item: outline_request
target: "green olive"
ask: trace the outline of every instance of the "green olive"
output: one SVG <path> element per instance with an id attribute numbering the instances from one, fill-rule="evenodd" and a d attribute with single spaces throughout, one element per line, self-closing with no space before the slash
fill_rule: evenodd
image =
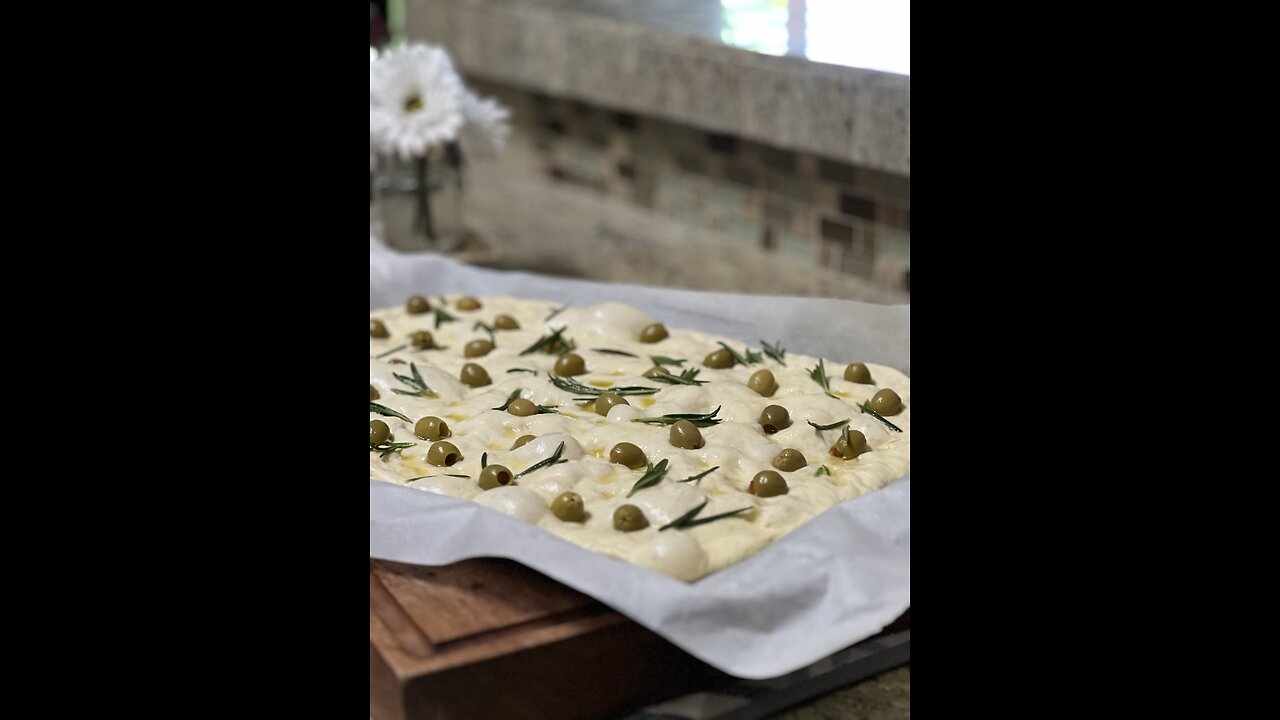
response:
<path id="1" fill-rule="evenodd" d="M 843 435 L 829 451 L 832 456 L 840 457 L 847 460 L 852 459 L 869 450 L 865 436 L 862 432 L 854 430 L 850 430 L 848 434 L 850 441 L 846 443 Z"/>
<path id="2" fill-rule="evenodd" d="M 515 330 L 520 328 L 519 323 L 512 316 L 505 314 L 501 314 L 496 316 L 493 323 L 493 327 L 498 330 Z"/>
<path id="3" fill-rule="evenodd" d="M 575 492 L 567 491 L 557 496 L 551 505 L 551 512 L 561 521 L 582 523 L 585 519 L 585 510 L 583 498 Z"/>
<path id="4" fill-rule="evenodd" d="M 419 330 L 411 334 L 410 341 L 413 346 L 418 349 L 430 349 L 434 347 L 434 341 L 431 333 L 424 330 Z"/>
<path id="5" fill-rule="evenodd" d="M 369 387 L 370 400 L 371 402 L 380 398 L 380 394 L 376 388 L 371 383 Z"/>
<path id="6" fill-rule="evenodd" d="M 790 448 L 786 448 L 779 452 L 772 461 L 772 465 L 779 470 L 788 471 L 794 471 L 804 467 L 808 464 L 806 459 L 802 452 L 796 449 Z"/>
<path id="7" fill-rule="evenodd" d="M 455 304 L 458 310 L 473 311 L 481 308 L 481 303 L 474 296 L 465 296 L 458 299 Z"/>
<path id="8" fill-rule="evenodd" d="M 613 524 L 615 529 L 625 532 L 629 532 L 638 530 L 648 527 L 649 523 L 640 509 L 633 505 L 628 504 L 617 507 L 613 515 Z"/>
<path id="9" fill-rule="evenodd" d="M 522 398 L 517 398 L 508 405 L 507 412 L 516 416 L 525 417 L 537 414 L 538 410 L 537 405 L 529 400 Z"/>
<path id="10" fill-rule="evenodd" d="M 620 405 L 629 405 L 629 403 L 625 398 L 613 393 L 604 393 L 595 400 L 594 406 L 595 412 L 603 416 L 607 416 L 613 407 Z"/>
<path id="11" fill-rule="evenodd" d="M 846 381 L 863 384 L 871 384 L 872 380 L 869 371 L 863 363 L 852 363 L 847 366 L 844 372 L 843 376 Z"/>
<path id="12" fill-rule="evenodd" d="M 429 302 L 424 296 L 415 294 L 409 297 L 406 302 L 406 312 L 410 314 L 422 314 L 428 312 L 430 308 Z"/>
<path id="13" fill-rule="evenodd" d="M 486 355 L 494 349 L 493 343 L 488 340 L 478 339 L 467 343 L 464 348 L 464 357 L 481 357 Z"/>
<path id="14" fill-rule="evenodd" d="M 703 447 L 704 443 L 702 436 L 698 427 L 688 420 L 679 420 L 671 426 L 669 433 L 669 441 L 673 446 L 686 449 L 695 449 Z"/>
<path id="15" fill-rule="evenodd" d="M 755 475 L 748 488 L 748 492 L 759 497 L 769 497 L 786 494 L 789 490 L 787 482 L 779 473 L 772 471 L 762 471 Z"/>
<path id="16" fill-rule="evenodd" d="M 532 435 L 522 435 L 512 444 L 511 450 L 515 450 L 536 439 L 536 437 Z"/>
<path id="17" fill-rule="evenodd" d="M 705 357 L 703 362 L 704 366 L 717 369 L 722 369 L 734 367 L 735 360 L 732 354 L 727 350 L 722 348 L 711 353 Z"/>
<path id="18" fill-rule="evenodd" d="M 581 356 L 575 353 L 568 353 L 558 358 L 554 366 L 553 374 L 559 376 L 572 376 L 584 374 L 586 372 L 585 361 Z"/>
<path id="19" fill-rule="evenodd" d="M 778 385 L 774 376 L 770 370 L 764 369 L 755 372 L 748 380 L 747 385 L 751 390 L 764 397 L 770 397 L 776 392 Z"/>
<path id="20" fill-rule="evenodd" d="M 631 443 L 625 442 L 620 442 L 613 447 L 610 452 L 610 461 L 614 463 L 621 464 L 632 469 L 638 469 L 647 466 L 647 459 L 643 451 L 637 446 Z"/>
<path id="21" fill-rule="evenodd" d="M 370 336 L 373 338 L 385 338 L 389 337 L 389 333 L 386 327 L 382 321 L 374 319 L 370 319 Z"/>
<path id="22" fill-rule="evenodd" d="M 472 363 L 467 363 L 462 368 L 460 372 L 460 381 L 464 384 L 474 388 L 491 384 L 491 380 L 486 370 L 478 364 Z"/>
<path id="23" fill-rule="evenodd" d="M 787 409 L 779 405 L 770 405 L 763 410 L 758 420 L 766 434 L 773 434 L 790 426 L 791 422 Z"/>
<path id="24" fill-rule="evenodd" d="M 901 399 L 897 393 L 891 389 L 885 388 L 877 392 L 870 401 L 871 409 L 883 416 L 893 415 L 901 411 L 902 407 L 902 403 Z"/>
<path id="25" fill-rule="evenodd" d="M 655 343 L 667 338 L 669 335 L 667 330 L 663 324 L 659 323 L 653 323 L 643 329 L 640 335 L 640 342 L 645 343 Z"/>
<path id="26" fill-rule="evenodd" d="M 513 481 L 513 475 L 509 469 L 504 466 L 495 464 L 490 464 L 483 469 L 479 476 L 478 483 L 481 488 L 485 490 L 492 489 L 496 487 L 508 485 Z"/>
<path id="27" fill-rule="evenodd" d="M 453 465 L 463 459 L 461 453 L 452 443 L 445 441 L 437 441 L 430 446 L 427 456 L 428 462 L 433 465 L 441 467 L 448 467 Z"/>
<path id="28" fill-rule="evenodd" d="M 655 366 L 643 372 L 643 376 L 647 378 L 651 378 L 656 376 L 665 372 L 663 368 L 659 366 Z"/>
<path id="29" fill-rule="evenodd" d="M 430 416 L 421 418 L 415 425 L 414 430 L 415 435 L 421 439 L 434 441 L 439 439 L 451 437 L 451 431 L 447 424 L 440 417 Z"/>
<path id="30" fill-rule="evenodd" d="M 386 442 L 390 435 L 390 428 L 384 421 L 378 420 L 372 420 L 370 423 L 370 445 L 380 445 Z"/>

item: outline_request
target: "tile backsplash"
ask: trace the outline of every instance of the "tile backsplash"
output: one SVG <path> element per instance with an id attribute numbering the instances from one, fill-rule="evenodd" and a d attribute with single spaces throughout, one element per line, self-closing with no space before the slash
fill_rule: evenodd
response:
<path id="1" fill-rule="evenodd" d="M 468 80 L 479 92 L 494 96 L 513 110 L 513 134 L 528 136 L 538 153 L 539 170 L 550 181 L 574 185 L 721 234 L 747 251 L 783 254 L 797 261 L 856 275 L 885 287 L 910 291 L 910 178 L 668 122 L 662 119 L 628 114 L 476 80 Z"/>

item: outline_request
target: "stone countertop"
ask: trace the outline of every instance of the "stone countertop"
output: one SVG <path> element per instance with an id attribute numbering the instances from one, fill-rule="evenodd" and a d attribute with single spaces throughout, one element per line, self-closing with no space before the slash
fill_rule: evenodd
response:
<path id="1" fill-rule="evenodd" d="M 906 13 L 872 23 L 871 3 L 841 5 L 833 0 L 789 0 L 785 24 L 770 3 L 657 0 L 647 3 L 612 0 L 407 0 L 407 37 L 445 46 L 465 74 L 626 112 L 655 117 L 903 175 L 910 175 L 909 5 Z M 883 42 L 883 33 L 903 35 L 901 42 Z M 848 8 L 866 6 L 865 14 Z"/>

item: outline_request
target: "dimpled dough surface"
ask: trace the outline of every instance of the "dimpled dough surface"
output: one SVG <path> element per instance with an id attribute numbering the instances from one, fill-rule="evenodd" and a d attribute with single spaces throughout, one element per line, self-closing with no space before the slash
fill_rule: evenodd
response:
<path id="1" fill-rule="evenodd" d="M 553 303 L 504 297 L 481 297 L 479 310 L 460 310 L 454 298 L 429 298 L 432 308 L 444 307 L 457 320 L 436 325 L 434 313 L 409 314 L 403 306 L 371 312 L 389 330 L 389 338 L 370 338 L 370 384 L 380 393 L 377 401 L 413 420 L 436 415 L 448 424 L 462 459 L 448 468 L 428 464 L 430 442 L 414 436 L 414 423 L 372 412 L 369 419 L 387 422 L 394 441 L 417 443 L 397 453 L 370 452 L 370 476 L 374 479 L 468 500 L 528 522 L 588 549 L 690 582 L 746 558 L 837 503 L 871 492 L 909 473 L 911 405 L 909 378 L 893 368 L 867 363 L 873 385 L 844 381 L 845 365 L 859 360 L 853 347 L 849 357 L 824 359 L 833 399 L 808 375 L 819 359 L 787 351 L 783 366 L 763 353 L 761 362 L 724 369 L 705 368 L 702 359 L 723 341 L 743 356 L 748 348 L 743 342 L 668 326 L 669 337 L 653 344 L 638 342 L 642 329 L 657 320 L 632 306 L 609 302 L 563 310 L 550 319 Z M 558 388 L 548 379 L 558 355 L 536 352 L 521 357 L 520 352 L 560 327 L 586 362 L 587 373 L 572 378 L 590 387 L 641 386 L 659 389 L 656 394 L 624 397 L 631 404 L 614 407 L 606 418 L 573 399 L 585 396 Z M 718 406 L 721 423 L 700 429 L 705 443 L 700 449 L 680 449 L 669 443 L 670 426 L 633 422 L 634 418 L 677 413 L 709 413 Z M 633 470 L 609 461 L 609 451 L 620 441 L 640 446 L 650 464 L 668 460 L 668 472 L 658 484 L 625 497 L 646 469 Z M 566 462 L 537 470 L 506 486 L 483 491 L 478 485 L 482 454 L 516 474 L 552 455 L 562 441 Z M 842 430 L 817 431 L 805 421 L 824 425 L 848 418 L 850 429 L 864 433 L 869 451 L 849 461 L 829 454 Z M 682 366 L 664 366 L 672 374 L 694 367 L 703 386 L 671 385 L 643 377 L 654 355 L 687 360 Z M 886 387 L 901 397 L 902 409 L 887 419 L 903 431 L 897 433 L 856 407 Z M 490 337 L 476 322 L 492 325 L 499 313 L 515 317 L 519 330 L 495 330 L 496 348 L 483 357 L 465 358 L 462 351 L 467 342 Z M 574 491 L 585 500 L 586 522 L 562 522 L 549 510 L 553 500 L 562 492 Z M 786 478 L 788 494 L 760 498 L 746 491 L 754 475 L 772 469 Z M 640 531 L 622 532 L 613 527 L 613 510 L 626 503 L 641 508 L 650 525 Z M 743 508 L 750 511 L 690 528 L 658 530 L 705 501 L 700 518 Z M 497 410 L 517 388 L 521 397 L 559 412 L 521 417 Z M 762 409 L 775 403 L 790 411 L 791 426 L 767 435 L 757 421 Z M 398 395 L 392 389 L 411 390 L 392 374 L 409 375 L 411 361 L 438 398 Z M 779 387 L 771 397 L 762 397 L 746 386 L 751 374 L 763 368 L 772 371 Z M 792 472 L 777 471 L 771 460 L 785 447 L 800 450 L 809 464 Z M 459 382 L 461 367 L 471 361 L 484 367 L 493 383 L 473 389 Z M 409 343 L 410 334 L 427 329 L 440 349 L 387 351 Z M 676 482 L 717 466 L 718 470 L 693 483 Z M 518 450 L 509 449 L 521 435 L 537 436 Z M 622 350 L 639 358 L 596 352 L 592 348 Z M 514 368 L 532 369 L 538 374 L 506 372 Z M 816 475 L 824 465 L 831 474 Z"/>

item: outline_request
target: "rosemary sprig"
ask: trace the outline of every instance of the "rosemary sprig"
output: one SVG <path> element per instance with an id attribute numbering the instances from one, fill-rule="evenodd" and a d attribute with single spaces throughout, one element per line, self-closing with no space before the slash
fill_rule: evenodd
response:
<path id="1" fill-rule="evenodd" d="M 416 367 L 416 363 L 410 363 L 412 378 L 395 373 L 392 374 L 396 379 L 412 388 L 414 391 L 405 391 L 393 388 L 393 392 L 403 395 L 437 398 L 438 394 L 429 387 L 425 382 Z"/>
<path id="2" fill-rule="evenodd" d="M 826 395 L 835 398 L 836 396 L 830 392 L 828 379 L 826 375 L 823 361 L 820 357 L 819 362 L 815 368 L 808 370 L 812 380 L 823 388 Z"/>
<path id="3" fill-rule="evenodd" d="M 434 328 L 437 329 L 445 322 L 453 322 L 457 320 L 457 318 L 448 313 L 440 306 L 433 307 L 433 312 L 435 317 L 434 324 Z"/>
<path id="4" fill-rule="evenodd" d="M 572 303 L 567 303 L 557 308 L 554 308 L 552 312 L 546 317 L 544 321 L 549 321 L 569 307 L 570 307 Z"/>
<path id="5" fill-rule="evenodd" d="M 591 350 L 602 353 L 627 357 L 638 358 L 639 356 L 632 353 L 619 350 L 604 348 L 592 348 Z"/>
<path id="6" fill-rule="evenodd" d="M 370 406 L 370 412 L 375 412 L 382 415 L 399 418 L 407 422 L 412 422 L 408 417 L 386 406 L 371 401 L 369 404 Z"/>
<path id="7" fill-rule="evenodd" d="M 770 344 L 760 339 L 763 352 L 768 356 L 780 364 L 784 366 L 785 349 L 781 346 L 780 341 L 775 341 L 775 344 L 771 346 Z"/>
<path id="8" fill-rule="evenodd" d="M 857 407 L 865 414 L 870 414 L 891 429 L 899 433 L 903 432 L 901 428 L 892 423 L 875 411 L 871 409 L 869 401 L 865 401 Z"/>
<path id="9" fill-rule="evenodd" d="M 419 476 L 407 479 L 406 483 L 428 478 L 439 477 L 451 477 L 469 479 L 471 476 L 460 474 L 439 474 L 435 475 Z"/>
<path id="10" fill-rule="evenodd" d="M 537 375 L 537 371 L 532 369 L 522 368 L 511 368 L 505 372 L 510 373 L 524 372 L 529 373 L 533 375 Z"/>
<path id="11" fill-rule="evenodd" d="M 656 381 L 671 384 L 698 385 L 706 384 L 710 381 L 699 381 L 694 379 L 699 373 L 701 369 L 689 368 L 683 371 L 679 376 L 677 376 L 665 371 L 653 374 L 650 378 Z"/>
<path id="12" fill-rule="evenodd" d="M 405 349 L 407 348 L 407 344 L 393 348 L 382 353 L 374 357 L 374 359 L 380 359 L 386 356 Z"/>
<path id="13" fill-rule="evenodd" d="M 815 476 L 824 476 L 822 475 L 830 476 L 831 472 L 829 468 L 825 465 L 821 465 L 819 469 L 815 472 Z"/>
<path id="14" fill-rule="evenodd" d="M 557 387 L 568 392 L 598 396 L 605 393 L 613 393 L 620 396 L 633 395 L 649 395 L 657 393 L 659 389 L 640 386 L 630 386 L 603 388 L 598 388 L 586 385 L 572 378 L 555 376 L 550 378 L 551 382 Z"/>
<path id="15" fill-rule="evenodd" d="M 381 459 L 385 459 L 387 455 L 393 452 L 397 452 L 417 444 L 414 442 L 399 442 L 397 443 L 385 443 L 381 445 L 370 445 L 370 451 L 379 451 Z"/>
<path id="16" fill-rule="evenodd" d="M 494 329 L 482 321 L 477 321 L 473 326 L 473 331 L 478 329 L 483 330 L 487 333 L 494 348 L 497 348 Z"/>
<path id="17" fill-rule="evenodd" d="M 697 414 L 685 413 L 669 414 L 653 417 L 636 418 L 632 421 L 650 424 L 672 425 L 680 420 L 688 420 L 698 427 L 709 427 L 720 423 L 723 419 L 715 419 L 714 417 L 722 407 L 718 407 L 709 413 Z"/>
<path id="18" fill-rule="evenodd" d="M 810 420 L 808 424 L 815 428 L 816 430 L 823 431 L 835 429 L 846 425 L 851 422 L 851 419 L 846 419 L 827 425 L 819 425 Z"/>
<path id="19" fill-rule="evenodd" d="M 567 340 L 561 335 L 567 328 L 567 326 L 555 330 L 552 334 L 540 337 L 537 341 L 527 348 L 519 353 L 522 356 L 546 349 L 547 352 L 557 352 L 557 354 L 563 354 L 577 345 L 571 340 Z"/>
<path id="20" fill-rule="evenodd" d="M 480 462 L 481 462 L 481 468 L 484 469 L 487 465 L 487 452 L 483 452 L 482 455 Z"/>
<path id="21" fill-rule="evenodd" d="M 626 497 L 630 497 L 640 490 L 650 487 L 658 483 L 666 473 L 668 468 L 668 460 L 664 459 L 656 464 L 650 464 L 646 473 L 636 482 L 628 493 Z"/>
<path id="22" fill-rule="evenodd" d="M 491 409 L 501 411 L 506 411 L 514 400 L 519 396 L 521 389 L 517 388 L 511 392 L 504 403 L 501 406 Z"/>
<path id="23" fill-rule="evenodd" d="M 750 506 L 708 517 L 695 519 L 698 514 L 705 507 L 709 501 L 704 500 L 703 503 L 671 522 L 659 528 L 659 532 L 671 528 L 683 529 L 710 522 L 735 515 L 752 509 Z"/>
<path id="24" fill-rule="evenodd" d="M 650 356 L 650 358 L 656 366 L 662 366 L 669 365 L 680 366 L 688 360 L 684 359 L 678 359 L 661 356 Z"/>
<path id="25" fill-rule="evenodd" d="M 728 351 L 734 358 L 737 363 L 743 365 L 747 365 L 762 362 L 762 355 L 753 351 L 748 347 L 746 348 L 746 356 L 745 358 L 734 350 L 724 342 L 717 343 Z"/>
<path id="26" fill-rule="evenodd" d="M 703 472 L 684 479 L 676 481 L 682 483 L 693 482 L 698 483 L 702 478 L 719 469 L 720 466 L 715 466 Z"/>
<path id="27" fill-rule="evenodd" d="M 539 469 L 568 461 L 560 459 L 565 445 L 563 440 L 558 446 L 555 452 L 549 457 L 531 466 L 515 476 L 515 480 Z"/>

